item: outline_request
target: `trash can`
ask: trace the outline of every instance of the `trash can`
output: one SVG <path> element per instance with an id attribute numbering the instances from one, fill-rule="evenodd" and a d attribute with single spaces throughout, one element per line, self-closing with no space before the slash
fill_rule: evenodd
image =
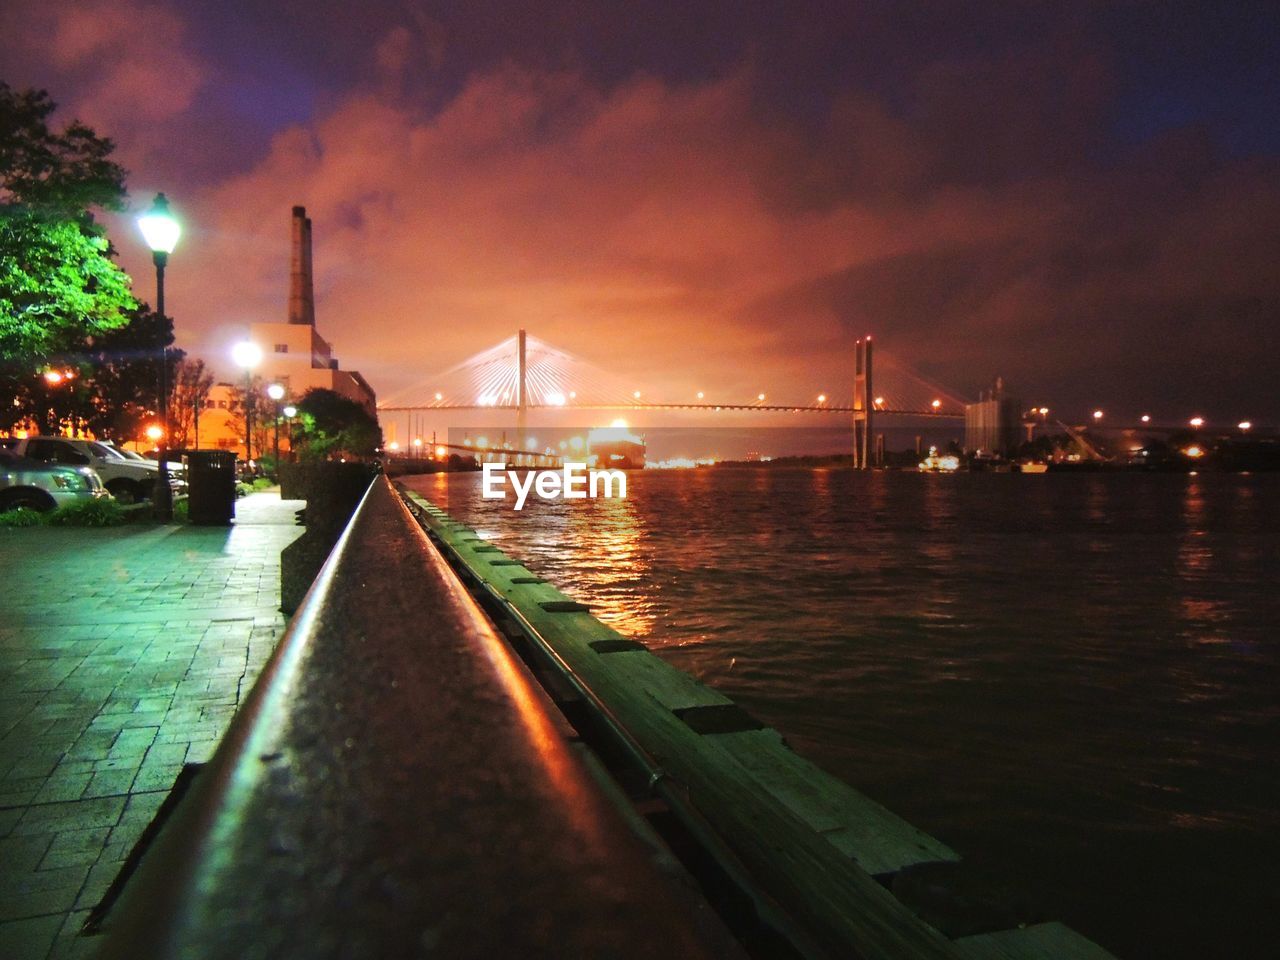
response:
<path id="1" fill-rule="evenodd" d="M 195 450 L 187 455 L 187 470 L 189 501 L 189 518 L 191 523 L 199 525 L 229 525 L 234 517 L 236 496 L 236 456 L 234 451 L 224 450 Z"/>

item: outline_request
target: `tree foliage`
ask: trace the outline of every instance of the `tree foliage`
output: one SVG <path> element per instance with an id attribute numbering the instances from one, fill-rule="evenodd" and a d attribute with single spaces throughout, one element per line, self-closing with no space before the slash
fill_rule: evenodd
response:
<path id="1" fill-rule="evenodd" d="M 359 403 L 330 390 L 315 388 L 306 392 L 296 405 L 299 412 L 299 424 L 294 428 L 293 437 L 295 448 L 303 459 L 329 459 L 337 457 L 359 458 L 373 456 L 382 444 L 381 431 L 376 419 Z"/>
<path id="2" fill-rule="evenodd" d="M 124 170 L 109 159 L 114 144 L 74 120 L 59 132 L 48 125 L 56 106 L 45 91 L 16 91 L 0 81 L 0 364 L 12 378 L 37 373 L 53 354 L 73 348 L 84 340 L 124 326 L 137 304 L 129 291 L 129 277 L 112 261 L 110 245 L 90 209 L 121 209 L 125 200 Z"/>

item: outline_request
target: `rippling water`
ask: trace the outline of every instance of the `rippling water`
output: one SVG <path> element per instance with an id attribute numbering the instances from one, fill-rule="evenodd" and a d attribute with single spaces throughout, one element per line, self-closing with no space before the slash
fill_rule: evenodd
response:
<path id="1" fill-rule="evenodd" d="M 634 473 L 627 500 L 531 502 L 518 514 L 509 502 L 481 500 L 478 474 L 410 478 L 409 484 L 491 537 L 617 628 L 717 688 L 787 735 L 799 751 L 961 852 L 1012 878 L 1047 916 L 1066 921 L 1125 958 L 1272 957 L 1280 940 L 1280 699 L 1280 477 L 1272 475 L 919 475 L 760 468 Z"/>

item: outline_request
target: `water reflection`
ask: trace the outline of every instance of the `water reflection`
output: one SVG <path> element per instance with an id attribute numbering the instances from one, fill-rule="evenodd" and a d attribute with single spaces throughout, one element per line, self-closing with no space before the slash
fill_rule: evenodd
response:
<path id="1" fill-rule="evenodd" d="M 672 663 L 713 683 L 829 768 L 904 817 L 958 847 L 1009 863 L 1049 905 L 1120 956 L 1260 955 L 1246 937 L 1280 939 L 1263 899 L 1280 846 L 1280 764 L 1273 763 L 1280 722 L 1274 691 L 1280 683 L 1278 552 L 1280 477 L 1169 476 L 858 475 L 850 471 L 718 470 L 632 474 L 627 500 L 545 504 L 521 513 L 480 499 L 476 477 L 455 477 L 448 490 L 450 512 L 484 530 L 626 634 L 643 638 Z M 413 482 L 434 499 L 444 490 L 440 478 Z"/>

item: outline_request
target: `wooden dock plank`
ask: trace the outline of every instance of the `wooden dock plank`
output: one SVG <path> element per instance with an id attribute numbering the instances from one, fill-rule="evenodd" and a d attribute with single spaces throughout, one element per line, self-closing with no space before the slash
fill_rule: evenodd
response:
<path id="1" fill-rule="evenodd" d="M 788 806 L 845 855 L 852 857 L 864 870 L 874 875 L 892 873 L 916 863 L 959 860 L 959 854 L 853 788 L 830 775 L 790 749 L 775 729 L 712 735 L 713 744 L 728 753 L 762 787 Z"/>
<path id="2" fill-rule="evenodd" d="M 953 942 L 965 960 L 1116 960 L 1113 954 L 1061 923 L 1051 922 L 1023 928 L 961 938 Z"/>

